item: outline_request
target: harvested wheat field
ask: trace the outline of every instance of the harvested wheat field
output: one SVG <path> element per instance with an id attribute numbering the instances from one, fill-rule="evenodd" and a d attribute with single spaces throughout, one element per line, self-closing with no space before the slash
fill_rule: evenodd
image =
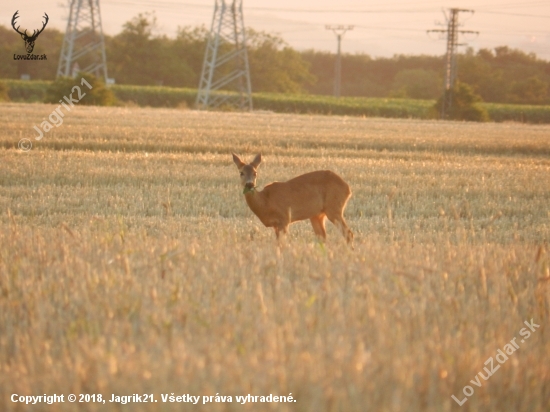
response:
<path id="1" fill-rule="evenodd" d="M 294 115 L 221 113 L 160 109 L 76 107 L 38 142 L 34 128 L 56 108 L 51 105 L 2 104 L 0 138 L 0 410 L 7 411 L 414 411 L 548 411 L 550 407 L 550 252 L 550 127 L 515 124 L 485 124 Z M 354 250 L 329 222 L 327 241 L 319 244 L 308 221 L 293 224 L 281 246 L 246 205 L 231 151 L 250 161 L 261 150 L 264 159 L 258 171 L 259 186 L 314 170 L 332 169 L 350 184 L 353 194 L 344 215 L 355 236 Z M 64 395 L 63 403 L 25 405 L 25 396 Z M 30 138 L 34 147 L 25 153 L 16 147 L 21 138 Z M 78 396 L 75 404 L 67 401 L 70 394 Z"/>

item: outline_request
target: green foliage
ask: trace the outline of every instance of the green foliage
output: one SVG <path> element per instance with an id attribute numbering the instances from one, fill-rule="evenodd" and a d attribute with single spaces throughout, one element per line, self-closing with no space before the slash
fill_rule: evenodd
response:
<path id="1" fill-rule="evenodd" d="M 517 105 L 493 103 L 484 103 L 480 105 L 485 108 L 489 114 L 491 120 L 498 122 L 511 121 L 516 122 L 538 124 L 550 124 L 550 106 L 534 105 Z"/>
<path id="2" fill-rule="evenodd" d="M 204 26 L 179 28 L 175 38 L 159 35 L 155 13 L 139 14 L 127 22 L 119 34 L 105 37 L 109 77 L 114 78 L 117 84 L 197 88 L 209 31 Z M 550 62 L 539 59 L 534 55 L 502 46 L 492 50 L 482 49 L 476 52 L 471 49 L 458 56 L 458 75 L 461 82 L 469 85 L 485 102 L 539 105 L 550 105 Z M 335 53 L 312 51 L 299 52 L 289 47 L 279 36 L 247 29 L 248 50 L 253 92 L 305 93 L 333 95 Z M 443 56 L 409 56 L 397 55 L 390 58 L 372 58 L 365 54 L 343 54 L 342 59 L 342 95 L 352 97 L 391 97 L 433 99 L 440 95 L 444 62 Z M 25 74 L 34 79 L 51 80 L 55 78 L 64 33 L 50 27 L 43 32 L 36 43 L 35 54 L 47 54 L 47 60 L 41 61 L 12 60 L 9 56 L 24 53 L 24 46 L 20 37 L 9 27 L 0 26 L 0 55 L 9 57 L 0 60 L 0 79 L 19 79 Z M 31 89 L 27 89 L 24 97 L 15 95 L 16 99 L 29 99 L 28 93 L 33 93 L 33 99 L 42 100 Z M 86 45 L 90 39 L 85 34 L 77 40 L 77 47 Z M 79 61 L 80 67 L 86 67 L 91 61 Z"/>
<path id="3" fill-rule="evenodd" d="M 437 72 L 433 70 L 417 69 L 406 69 L 397 73 L 394 79 L 392 89 L 390 96 L 397 97 L 419 99 L 435 99 L 441 94 L 442 84 L 443 81 L 441 75 Z"/>
<path id="4" fill-rule="evenodd" d="M 165 85 L 182 87 L 197 86 L 198 78 L 185 57 L 185 49 L 180 49 L 181 43 L 181 38 L 174 40 L 170 39 L 165 36 L 156 36 L 157 26 L 157 21 L 154 13 L 140 14 L 124 24 L 122 32 L 107 41 L 107 56 L 109 64 L 109 76 L 115 79 L 117 83 L 139 85 Z"/>
<path id="5" fill-rule="evenodd" d="M 451 96 L 451 102 L 446 114 L 446 118 L 450 120 L 462 120 L 483 122 L 489 120 L 489 116 L 486 110 L 478 104 L 483 100 L 479 96 L 475 94 L 472 88 L 466 84 L 458 82 L 453 89 L 444 93 L 437 102 L 434 108 L 438 113 L 440 111 L 444 101 L 448 99 L 449 92 Z"/>
<path id="6" fill-rule="evenodd" d="M 327 96 L 282 94 L 270 93 L 254 93 L 253 97 L 255 110 L 266 110 L 283 113 L 326 114 L 378 117 L 427 119 L 434 117 L 434 104 L 431 100 L 346 97 L 338 98 Z M 193 107 L 196 97 L 197 90 L 155 86 L 144 86 L 114 85 L 108 88 L 114 93 L 118 102 L 122 104 L 127 103 L 135 104 L 139 106 L 162 107 Z M 475 104 L 486 110 L 492 120 L 497 122 L 510 121 L 533 123 L 550 124 L 550 106 L 496 104 L 479 102 Z M 12 101 L 43 101 L 35 96 L 44 96 L 52 82 L 6 80 L 9 89 L 8 94 Z"/>
<path id="7" fill-rule="evenodd" d="M 63 38 L 63 33 L 49 25 L 45 31 L 41 33 L 36 42 L 33 54 L 46 54 L 47 60 L 13 60 L 13 54 L 26 54 L 24 43 L 20 36 L 10 27 L 0 26 L 0 60 L 0 78 L 20 79 L 22 75 L 29 75 L 31 79 L 53 80 L 56 72 Z"/>
<path id="8" fill-rule="evenodd" d="M 536 76 L 531 76 L 531 77 L 517 81 L 512 83 L 510 91 L 510 97 L 508 100 L 513 103 L 531 102 L 533 104 L 543 104 L 548 101 L 549 91 L 549 84 L 541 80 Z"/>
<path id="9" fill-rule="evenodd" d="M 155 36 L 156 26 L 156 17 L 152 14 L 140 14 L 124 25 L 123 31 L 108 42 L 108 57 L 110 69 L 110 76 L 114 77 L 119 84 L 170 86 L 179 87 L 197 87 L 202 69 L 203 59 L 209 33 L 205 27 L 189 27 L 179 28 L 176 39 L 170 39 L 165 36 Z M 315 79 L 311 74 L 308 66 L 299 53 L 292 49 L 280 38 L 270 34 L 247 29 L 249 62 L 253 87 L 254 91 L 283 92 L 297 93 L 305 91 L 304 87 L 313 83 Z"/>
<path id="10" fill-rule="evenodd" d="M 368 98 L 349 97 L 339 98 L 328 96 L 296 95 L 287 95 L 262 93 L 254 95 L 254 109 L 269 110 L 280 113 L 299 113 L 344 115 L 374 117 L 403 118 L 426 118 L 431 104 L 429 101 L 400 99 Z"/>
<path id="11" fill-rule="evenodd" d="M 77 100 L 81 97 L 77 104 L 86 105 L 94 105 L 109 106 L 114 104 L 116 100 L 112 91 L 106 87 L 102 80 L 88 73 L 79 73 L 75 78 L 65 77 L 61 77 L 57 79 L 48 86 L 44 102 L 49 103 L 57 103 L 64 97 L 70 98 L 71 94 L 73 99 Z"/>
<path id="12" fill-rule="evenodd" d="M 3 101 L 8 101 L 9 99 L 8 91 L 8 87 L 5 82 L 0 82 L 0 102 Z"/>
<path id="13" fill-rule="evenodd" d="M 400 88 L 396 89 L 395 81 L 400 72 L 419 70 L 438 73 L 442 72 L 443 62 L 442 58 L 431 56 L 395 56 L 391 58 L 380 58 L 374 59 L 364 54 L 353 55 L 345 54 L 342 57 L 342 95 L 349 96 L 388 97 L 386 96 L 405 97 L 407 91 L 399 90 L 404 84 L 397 78 Z M 320 52 L 310 50 L 302 53 L 305 60 L 309 62 L 311 72 L 317 79 L 316 83 L 305 88 L 311 93 L 316 94 L 333 95 L 335 57 L 334 53 Z M 432 80 L 429 89 L 441 87 L 434 84 L 438 76 Z M 438 93 L 430 97 L 436 98 Z M 405 74 L 405 78 L 410 75 Z"/>
<path id="14" fill-rule="evenodd" d="M 51 83 L 50 81 L 28 81 L 7 79 L 3 81 L 8 86 L 8 95 L 10 100 L 16 102 L 43 102 L 46 95 L 46 91 Z"/>
<path id="15" fill-rule="evenodd" d="M 460 81 L 469 85 L 486 101 L 497 102 L 512 102 L 520 104 L 550 104 L 550 62 L 537 59 L 535 55 L 503 47 L 499 47 L 493 50 L 482 49 L 475 53 L 470 49 L 465 53 L 458 56 L 458 74 Z M 373 59 L 365 55 L 351 55 L 343 54 L 342 59 L 342 95 L 349 96 L 436 98 L 441 92 L 439 88 L 442 81 L 444 62 L 443 57 L 425 56 L 395 56 L 391 58 L 381 58 Z M 316 83 L 305 88 L 309 93 L 331 95 L 333 91 L 335 57 L 333 53 L 306 51 L 301 54 L 310 64 L 310 70 L 317 79 Z M 433 73 L 431 80 L 427 73 Z"/>
<path id="16" fill-rule="evenodd" d="M 179 71 L 178 75 L 181 80 L 181 87 L 192 88 L 196 88 L 199 83 L 199 77 L 201 73 L 207 41 L 208 31 L 203 25 L 198 27 L 189 27 L 179 28 L 177 36 L 173 44 L 172 49 L 173 56 L 176 56 L 179 62 L 185 62 L 183 73 L 179 67 Z M 180 86 L 177 84 L 171 84 L 167 82 L 166 85 Z"/>
<path id="17" fill-rule="evenodd" d="M 305 91 L 305 87 L 312 85 L 316 80 L 309 70 L 309 64 L 303 59 L 299 53 L 291 48 L 279 37 L 263 32 L 258 32 L 252 29 L 247 29 L 247 36 L 248 52 L 252 86 L 255 91 L 268 92 L 293 93 L 301 93 Z"/>
<path id="18" fill-rule="evenodd" d="M 506 47 L 498 47 L 493 50 L 481 49 L 476 55 L 470 48 L 465 55 L 460 55 L 458 63 L 460 80 L 468 84 L 486 101 L 502 103 L 507 102 L 521 104 L 550 104 L 550 62 L 540 60 L 533 54 L 529 54 Z"/>
<path id="19" fill-rule="evenodd" d="M 114 85 L 110 87 L 120 102 L 131 102 L 143 107 L 147 106 L 154 107 L 174 107 L 183 106 L 191 107 L 194 105 L 197 94 L 197 89 L 188 89 L 174 88 L 155 86 L 147 86 Z"/>

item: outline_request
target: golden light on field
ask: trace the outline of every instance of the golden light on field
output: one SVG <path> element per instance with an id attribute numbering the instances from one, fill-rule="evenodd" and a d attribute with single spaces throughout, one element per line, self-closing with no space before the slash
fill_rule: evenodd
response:
<path id="1" fill-rule="evenodd" d="M 77 107 L 65 117 L 63 125 L 34 142 L 32 126 L 53 110 L 49 105 L 2 104 L 0 141 L 0 410 L 26 410 L 24 405 L 10 402 L 10 394 L 85 393 L 119 394 L 154 393 L 157 404 L 131 404 L 131 411 L 167 410 L 392 411 L 452 411 L 459 407 L 451 397 L 464 398 L 463 390 L 492 357 L 531 320 L 541 325 L 504 364 L 470 396 L 460 410 L 547 411 L 549 333 L 550 127 L 515 124 L 482 124 L 269 114 L 208 113 L 162 109 Z M 349 248 L 333 226 L 327 225 L 328 241 L 319 245 L 308 222 L 293 224 L 285 244 L 279 248 L 272 230 L 263 227 L 245 204 L 231 151 L 249 158 L 260 150 L 265 158 L 259 170 L 259 186 L 318 169 L 332 169 L 350 184 L 353 194 L 344 215 L 355 236 L 355 251 Z M 233 403 L 186 404 L 161 402 L 161 394 L 233 395 Z M 235 395 L 290 395 L 296 403 L 237 404 Z M 116 410 L 115 404 L 62 404 L 56 410 Z M 34 147 L 25 153 L 15 147 L 23 137 L 31 138 Z M 32 411 L 53 410 L 44 404 L 36 404 Z"/>

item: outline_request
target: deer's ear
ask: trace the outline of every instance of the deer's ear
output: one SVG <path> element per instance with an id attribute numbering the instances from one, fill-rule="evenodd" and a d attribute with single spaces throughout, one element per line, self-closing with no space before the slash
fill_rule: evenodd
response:
<path id="1" fill-rule="evenodd" d="M 262 160 L 262 157 L 260 152 L 259 154 L 257 154 L 253 161 L 252 160 L 251 164 L 256 170 L 260 164 Z"/>
<path id="2" fill-rule="evenodd" d="M 234 153 L 232 153 L 233 157 L 233 160 L 236 165 L 240 171 L 245 165 L 245 163 Z"/>

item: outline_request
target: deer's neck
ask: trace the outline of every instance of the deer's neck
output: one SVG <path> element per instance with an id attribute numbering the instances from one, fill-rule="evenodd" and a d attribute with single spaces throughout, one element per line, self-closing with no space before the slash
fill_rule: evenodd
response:
<path id="1" fill-rule="evenodd" d="M 256 216 L 261 220 L 263 224 L 267 226 L 267 208 L 265 195 L 261 192 L 254 190 L 246 193 L 245 195 L 245 199 L 249 207 Z"/>

